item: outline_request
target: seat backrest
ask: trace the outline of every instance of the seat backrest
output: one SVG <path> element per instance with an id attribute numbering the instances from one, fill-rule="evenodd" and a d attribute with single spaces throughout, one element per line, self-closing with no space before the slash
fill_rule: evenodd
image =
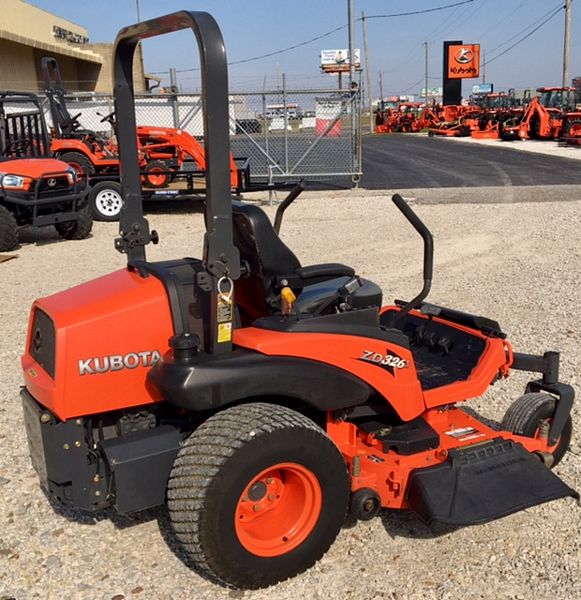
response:
<path id="1" fill-rule="evenodd" d="M 232 206 L 233 214 L 233 237 L 235 246 L 239 249 L 241 259 L 248 262 L 252 274 L 261 279 L 269 279 L 275 276 L 289 276 L 295 273 L 296 269 L 301 267 L 301 263 L 291 250 L 284 244 L 275 231 L 268 217 L 260 207 L 235 201 Z"/>

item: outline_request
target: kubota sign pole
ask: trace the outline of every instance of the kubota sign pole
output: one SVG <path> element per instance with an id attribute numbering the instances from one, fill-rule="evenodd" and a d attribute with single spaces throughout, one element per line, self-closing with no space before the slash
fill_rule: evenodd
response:
<path id="1" fill-rule="evenodd" d="M 459 105 L 461 101 L 461 79 L 452 79 L 448 77 L 449 67 L 449 46 L 454 45 L 461 45 L 463 41 L 445 41 L 443 45 L 443 96 L 442 101 L 443 105 Z"/>

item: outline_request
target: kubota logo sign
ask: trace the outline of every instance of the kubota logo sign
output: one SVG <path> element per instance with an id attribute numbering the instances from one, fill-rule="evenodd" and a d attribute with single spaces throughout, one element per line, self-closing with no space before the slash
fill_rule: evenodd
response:
<path id="1" fill-rule="evenodd" d="M 456 62 L 460 64 L 464 65 L 473 61 L 474 55 L 473 51 L 469 48 L 463 47 L 457 51 L 454 56 Z"/>
<path id="2" fill-rule="evenodd" d="M 448 46 L 448 78 L 454 79 L 461 78 L 475 78 L 479 76 L 480 58 L 480 44 L 462 45 L 452 45 Z"/>

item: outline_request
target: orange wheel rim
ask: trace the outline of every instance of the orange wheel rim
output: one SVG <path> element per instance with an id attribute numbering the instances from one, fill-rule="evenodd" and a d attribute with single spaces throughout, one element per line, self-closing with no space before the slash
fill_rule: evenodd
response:
<path id="1" fill-rule="evenodd" d="M 162 169 L 158 168 L 153 168 L 148 172 L 147 177 L 148 180 L 151 185 L 160 185 L 165 182 L 166 176 Z"/>
<path id="2" fill-rule="evenodd" d="M 73 168 L 77 175 L 81 175 L 84 174 L 84 170 L 79 163 L 75 162 L 68 162 L 69 166 Z"/>
<path id="3" fill-rule="evenodd" d="M 581 137 L 581 124 L 575 124 L 570 127 L 569 132 L 569 137 L 574 137 L 576 138 Z"/>
<path id="4" fill-rule="evenodd" d="M 280 463 L 266 469 L 260 473 L 246 486 L 237 503 L 235 514 L 235 528 L 238 539 L 243 547 L 252 554 L 263 557 L 274 557 L 290 552 L 304 542 L 314 528 L 321 512 L 322 502 L 322 494 L 319 482 L 313 472 L 301 465 L 294 463 Z"/>

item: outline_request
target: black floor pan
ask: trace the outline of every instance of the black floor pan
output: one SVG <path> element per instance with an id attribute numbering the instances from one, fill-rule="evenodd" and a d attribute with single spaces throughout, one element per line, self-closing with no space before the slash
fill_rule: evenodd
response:
<path id="1" fill-rule="evenodd" d="M 549 501 L 569 496 L 579 499 L 579 494 L 564 483 L 536 457 L 524 449 L 522 445 L 499 438 L 487 444 L 462 450 L 451 450 L 448 460 L 434 467 L 415 470 L 411 475 L 407 495 L 407 499 L 412 510 L 428 525 L 435 522 L 461 526 L 483 523 Z"/>

